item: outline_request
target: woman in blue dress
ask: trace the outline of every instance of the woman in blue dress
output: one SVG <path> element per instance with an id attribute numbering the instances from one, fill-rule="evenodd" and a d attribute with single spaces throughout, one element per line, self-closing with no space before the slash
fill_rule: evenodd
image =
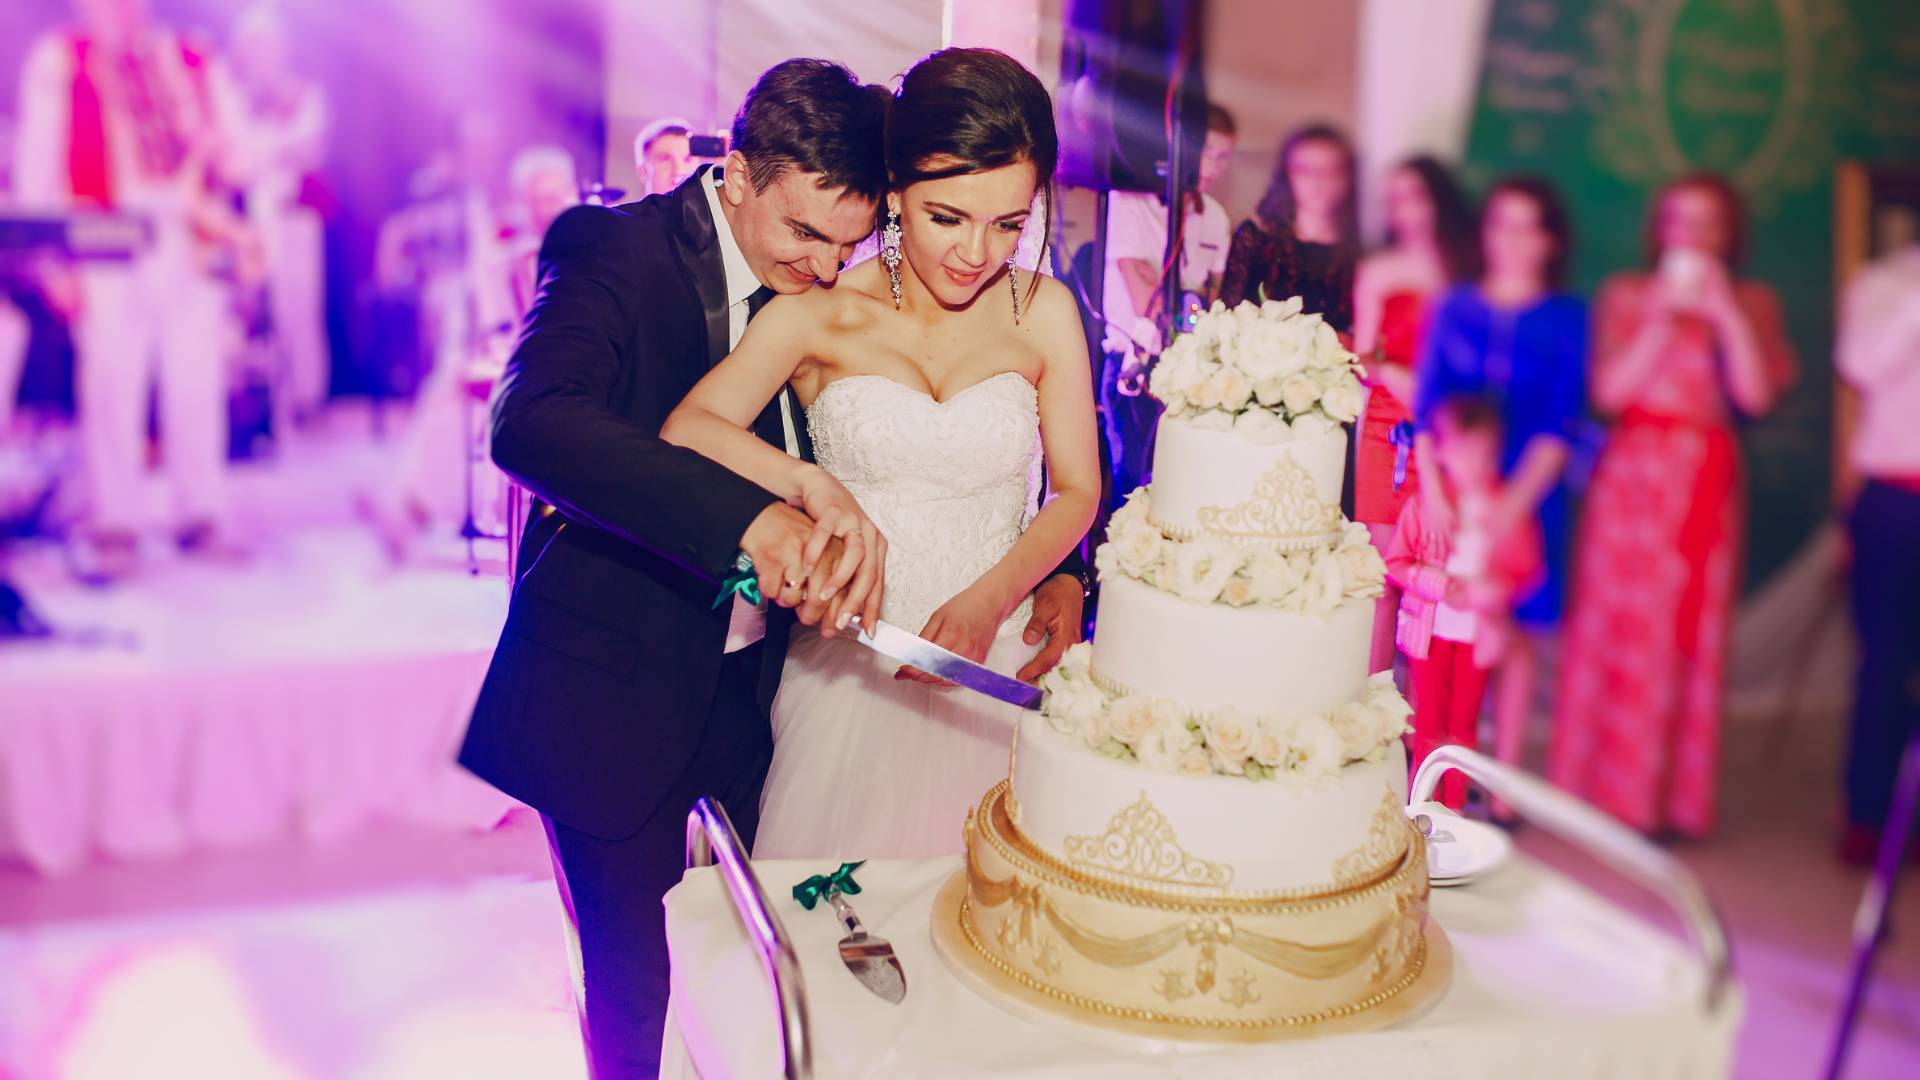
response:
<path id="1" fill-rule="evenodd" d="M 1545 547 L 1546 574 L 1536 590 L 1517 598 L 1516 620 L 1523 630 L 1538 632 L 1556 628 L 1561 616 L 1571 528 L 1569 500 L 1562 477 L 1584 408 L 1588 331 L 1585 301 L 1562 288 L 1572 240 L 1565 204 L 1545 180 L 1523 177 L 1501 181 L 1488 194 L 1482 216 L 1481 239 L 1484 271 L 1478 280 L 1447 292 L 1434 310 L 1415 371 L 1416 459 L 1422 472 L 1420 494 L 1424 519 L 1449 543 L 1458 519 L 1426 446 L 1428 422 L 1438 402 L 1458 394 L 1484 395 L 1499 404 L 1505 425 L 1502 463 L 1506 492 L 1491 514 L 1487 530 L 1497 538 L 1529 520 L 1538 520 Z M 1505 762 L 1519 761 L 1534 683 L 1535 649 L 1529 633 L 1514 634 L 1500 666 L 1495 704 L 1497 756 Z"/>

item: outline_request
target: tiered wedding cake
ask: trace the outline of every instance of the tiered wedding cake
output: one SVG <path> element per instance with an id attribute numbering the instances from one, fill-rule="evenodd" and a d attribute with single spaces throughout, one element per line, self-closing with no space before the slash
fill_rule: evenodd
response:
<path id="1" fill-rule="evenodd" d="M 998 979 L 1066 1010 L 1207 1037 L 1280 1033 L 1348 1018 L 1392 1000 L 1420 977 L 1429 954 L 1424 929 L 1428 883 L 1423 842 L 1404 818 L 1406 706 L 1387 676 L 1367 677 L 1372 615 L 1384 569 L 1365 532 L 1338 513 L 1348 423 L 1362 404 L 1352 358 L 1330 328 L 1293 302 L 1214 309 L 1162 356 L 1150 386 L 1167 408 L 1158 430 L 1153 480 L 1115 514 L 1096 559 L 1103 584 L 1095 634 L 1045 679 L 1046 706 L 1020 724 L 1008 782 L 989 791 L 967 825 L 967 886 L 957 914 L 961 935 Z"/>

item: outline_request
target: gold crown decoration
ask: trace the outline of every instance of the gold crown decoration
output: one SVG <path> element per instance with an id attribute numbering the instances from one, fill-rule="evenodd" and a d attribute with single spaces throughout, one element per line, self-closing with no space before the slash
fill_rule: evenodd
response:
<path id="1" fill-rule="evenodd" d="M 1229 507 L 1209 506 L 1199 509 L 1198 521 L 1205 532 L 1225 537 L 1318 542 L 1340 531 L 1340 510 L 1322 501 L 1309 473 L 1291 457 L 1284 457 L 1261 477 L 1248 501 Z"/>
<path id="2" fill-rule="evenodd" d="M 1139 800 L 1117 812 L 1110 820 L 1105 833 L 1098 836 L 1069 836 L 1063 844 L 1069 861 L 1151 881 L 1220 887 L 1229 887 L 1233 876 L 1233 867 L 1194 857 L 1181 846 L 1171 824 L 1142 790 Z"/>

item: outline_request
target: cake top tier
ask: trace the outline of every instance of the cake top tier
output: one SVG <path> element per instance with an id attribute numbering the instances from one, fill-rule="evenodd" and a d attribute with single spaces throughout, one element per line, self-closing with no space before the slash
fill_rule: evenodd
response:
<path id="1" fill-rule="evenodd" d="M 1149 379 L 1150 392 L 1165 406 L 1168 417 L 1183 418 L 1217 414 L 1221 426 L 1253 431 L 1270 429 L 1310 417 L 1342 425 L 1358 418 L 1365 401 L 1355 356 L 1318 314 L 1304 313 L 1300 297 L 1282 301 L 1244 302 L 1230 310 L 1218 301 L 1197 319 L 1192 330 L 1176 338 L 1162 354 Z"/>

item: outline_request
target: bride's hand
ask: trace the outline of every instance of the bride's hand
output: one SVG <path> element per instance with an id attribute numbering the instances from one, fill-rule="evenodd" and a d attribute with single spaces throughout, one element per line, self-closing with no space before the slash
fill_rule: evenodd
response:
<path id="1" fill-rule="evenodd" d="M 975 587 L 963 591 L 948 601 L 931 616 L 919 636 L 977 663 L 984 662 L 1006 613 L 1005 606 L 983 589 Z M 902 667 L 895 675 L 895 679 L 910 679 L 938 686 L 951 686 L 949 682 L 911 667 Z"/>
<path id="2" fill-rule="evenodd" d="M 803 510 L 817 522 L 803 553 L 802 576 L 807 583 L 808 604 L 801 613 L 802 622 L 819 622 L 823 636 L 832 637 L 858 615 L 866 626 L 878 620 L 887 547 L 885 538 L 843 484 L 822 468 L 809 465 L 801 472 L 797 496 Z M 840 546 L 835 558 L 822 563 L 829 544 L 837 541 Z"/>

